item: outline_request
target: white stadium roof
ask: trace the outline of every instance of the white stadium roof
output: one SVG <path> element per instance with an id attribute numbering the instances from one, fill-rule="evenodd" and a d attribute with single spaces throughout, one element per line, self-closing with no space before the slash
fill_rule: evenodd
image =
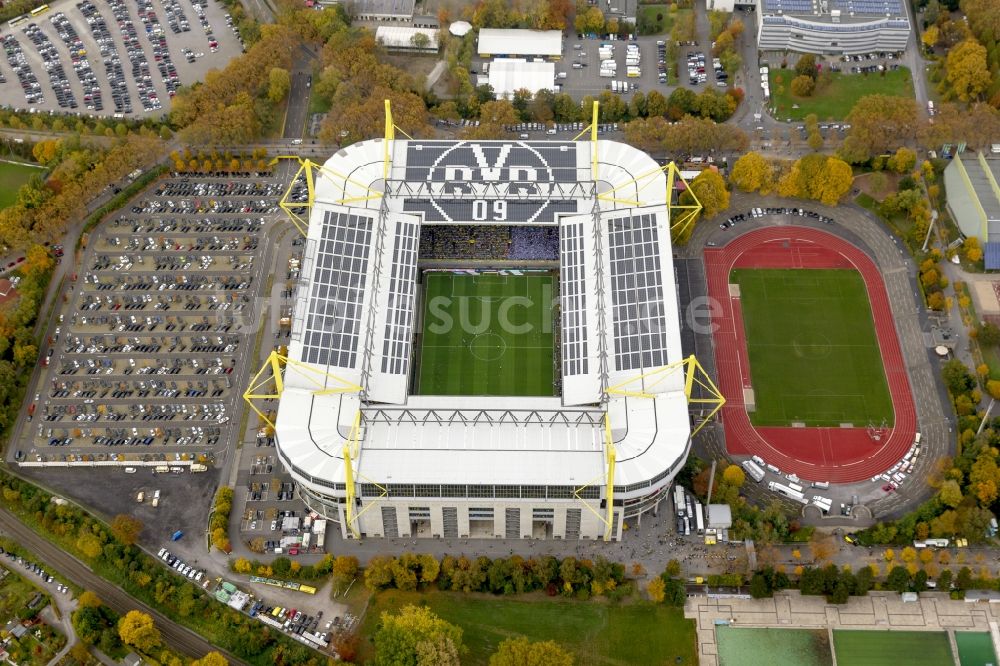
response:
<path id="1" fill-rule="evenodd" d="M 555 90 L 555 67 L 553 62 L 530 62 L 523 59 L 509 58 L 498 58 L 491 63 L 488 76 L 489 83 L 496 95 L 501 96 L 509 95 L 517 90 L 525 89 L 534 94 L 542 89 Z"/>
<path id="2" fill-rule="evenodd" d="M 280 455 L 297 479 L 321 494 L 344 489 L 343 449 L 359 410 L 362 423 L 358 474 L 377 483 L 475 483 L 581 486 L 604 474 L 604 422 L 607 415 L 617 454 L 615 483 L 632 490 L 667 482 L 687 455 L 690 423 L 681 367 L 662 368 L 682 360 L 679 317 L 669 232 L 666 180 L 650 156 L 623 143 L 598 141 L 598 178 L 592 175 L 590 142 L 396 140 L 388 179 L 384 179 L 384 141 L 371 139 L 339 150 L 318 174 L 299 284 L 296 290 L 292 334 L 276 426 Z M 506 225 L 560 226 L 561 397 L 414 396 L 409 393 L 420 225 L 474 224 L 474 201 L 505 200 Z M 626 392 L 649 394 L 649 398 L 610 394 L 607 389 L 627 381 Z M 362 390 L 321 394 L 317 391 L 353 385 Z"/>
<path id="3" fill-rule="evenodd" d="M 481 29 L 478 38 L 478 53 L 483 56 L 559 56 L 562 52 L 562 32 L 558 30 L 551 30 L 545 31 L 521 29 Z"/>

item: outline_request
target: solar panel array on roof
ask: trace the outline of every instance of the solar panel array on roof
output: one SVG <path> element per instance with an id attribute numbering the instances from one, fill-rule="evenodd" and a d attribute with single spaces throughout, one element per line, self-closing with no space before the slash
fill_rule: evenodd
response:
<path id="1" fill-rule="evenodd" d="M 814 8 L 812 0 L 764 0 L 764 10 L 770 12 L 797 13 L 803 13 L 812 12 Z"/>
<path id="2" fill-rule="evenodd" d="M 562 335 L 561 345 L 563 358 L 563 376 L 571 376 L 589 373 L 586 303 L 585 261 L 584 256 L 584 224 L 580 222 L 562 225 L 560 237 L 561 250 L 560 279 L 561 287 Z"/>
<path id="3" fill-rule="evenodd" d="M 834 0 L 833 4 L 837 8 L 845 12 L 852 12 L 864 14 L 880 14 L 901 15 L 903 11 L 902 5 L 899 0 Z"/>
<path id="4" fill-rule="evenodd" d="M 1000 269 L 1000 242 L 986 242 L 984 256 L 985 264 L 985 268 L 988 270 L 993 270 Z"/>
<path id="5" fill-rule="evenodd" d="M 353 368 L 355 364 L 371 242 L 373 219 L 370 215 L 327 211 L 316 253 L 304 330 L 302 360 L 309 363 L 347 368 Z"/>
<path id="6" fill-rule="evenodd" d="M 414 301 L 417 267 L 417 259 L 419 240 L 419 224 L 397 219 L 395 227 L 395 245 L 393 250 L 391 274 L 386 306 L 387 310 L 381 369 L 383 373 L 407 375 L 410 356 L 412 319 L 415 306 Z"/>
<path id="7" fill-rule="evenodd" d="M 404 211 L 423 213 L 428 222 L 513 222 L 517 223 L 552 222 L 556 212 L 577 212 L 576 202 L 568 200 L 549 200 L 552 183 L 574 183 L 579 181 L 576 160 L 576 145 L 571 142 L 475 142 L 409 141 L 407 145 L 404 179 L 409 182 L 424 182 L 438 184 L 441 191 L 433 197 L 423 196 L 404 199 Z M 496 190 L 489 191 L 490 185 L 511 195 L 499 197 Z"/>
<path id="8" fill-rule="evenodd" d="M 652 213 L 608 220 L 608 240 L 610 260 L 610 272 L 616 364 L 619 370 L 660 367 L 667 364 L 667 324 L 665 312 L 657 219 Z"/>

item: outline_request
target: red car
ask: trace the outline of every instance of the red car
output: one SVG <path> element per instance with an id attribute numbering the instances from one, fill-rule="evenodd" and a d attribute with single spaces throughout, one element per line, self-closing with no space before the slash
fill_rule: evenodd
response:
<path id="1" fill-rule="evenodd" d="M 895 486 L 890 483 L 885 484 L 887 485 L 882 486 L 882 490 L 886 492 L 891 492 L 895 490 Z"/>

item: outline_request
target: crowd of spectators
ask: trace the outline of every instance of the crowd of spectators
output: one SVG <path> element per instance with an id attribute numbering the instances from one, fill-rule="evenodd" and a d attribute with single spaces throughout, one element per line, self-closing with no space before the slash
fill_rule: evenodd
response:
<path id="1" fill-rule="evenodd" d="M 507 258 L 518 260 L 559 260 L 559 238 L 558 229 L 554 227 L 512 227 L 510 232 L 511 236 L 511 243 Z"/>
<path id="2" fill-rule="evenodd" d="M 558 229 L 554 227 L 517 227 L 486 225 L 426 225 L 421 232 L 419 256 L 423 259 L 464 259 L 559 260 L 559 238 Z"/>

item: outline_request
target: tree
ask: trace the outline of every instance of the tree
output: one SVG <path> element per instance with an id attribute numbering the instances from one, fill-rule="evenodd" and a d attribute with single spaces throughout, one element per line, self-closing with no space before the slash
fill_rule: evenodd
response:
<path id="1" fill-rule="evenodd" d="M 659 577 L 656 577 L 647 584 L 646 589 L 650 599 L 655 603 L 663 603 L 665 596 L 665 583 L 663 579 Z"/>
<path id="2" fill-rule="evenodd" d="M 801 75 L 794 78 L 791 83 L 791 91 L 793 95 L 800 97 L 808 97 L 813 94 L 815 87 L 815 78 L 805 75 Z"/>
<path id="3" fill-rule="evenodd" d="M 962 491 L 957 481 L 950 479 L 943 482 L 939 492 L 939 496 L 943 504 L 950 507 L 955 508 L 959 506 L 963 499 Z"/>
<path id="4" fill-rule="evenodd" d="M 914 128 L 918 126 L 916 104 L 913 99 L 882 95 L 869 95 L 859 99 L 846 118 L 851 127 L 839 150 L 841 157 L 849 163 L 867 162 L 873 156 L 887 152 L 913 139 Z"/>
<path id="5" fill-rule="evenodd" d="M 769 161 L 757 152 L 748 152 L 741 156 L 734 164 L 730 174 L 730 182 L 744 192 L 755 192 L 759 191 L 763 194 L 768 194 L 773 186 L 774 173 Z"/>
<path id="6" fill-rule="evenodd" d="M 228 666 L 228 661 L 222 654 L 213 651 L 208 653 L 200 659 L 192 661 L 189 666 Z"/>
<path id="7" fill-rule="evenodd" d="M 424 49 L 428 47 L 431 42 L 430 37 L 426 34 L 422 32 L 416 32 L 411 38 L 411 44 L 415 47 L 419 49 Z"/>
<path id="8" fill-rule="evenodd" d="M 904 566 L 894 566 L 890 571 L 887 577 L 886 584 L 886 588 L 899 592 L 907 591 L 910 581 L 910 575 Z"/>
<path id="9" fill-rule="evenodd" d="M 750 593 L 753 598 L 758 599 L 772 596 L 773 594 L 766 577 L 760 572 L 755 572 L 752 577 L 750 583 Z"/>
<path id="10" fill-rule="evenodd" d="M 341 587 L 351 582 L 357 575 L 359 564 L 358 560 L 355 556 L 349 555 L 340 555 L 335 558 L 332 565 L 332 572 L 335 584 Z"/>
<path id="11" fill-rule="evenodd" d="M 817 73 L 816 60 L 814 55 L 810 54 L 804 54 L 799 58 L 794 70 L 798 76 L 806 76 L 815 80 Z"/>
<path id="12" fill-rule="evenodd" d="M 379 666 L 414 666 L 459 665 L 458 657 L 464 650 L 462 639 L 462 629 L 439 618 L 429 608 L 406 605 L 396 614 L 383 611 L 380 625 L 374 636 L 376 651 L 373 663 Z"/>
<path id="13" fill-rule="evenodd" d="M 93 592 L 89 590 L 85 590 L 78 598 L 77 603 L 77 608 L 84 608 L 86 607 L 97 608 L 103 605 L 103 601 Z"/>
<path id="14" fill-rule="evenodd" d="M 552 640 L 531 642 L 528 638 L 522 636 L 517 638 L 510 638 L 501 642 L 496 652 L 490 656 L 489 666 L 572 666 L 574 660 L 571 654 L 566 651 Z"/>
<path id="15" fill-rule="evenodd" d="M 737 488 L 741 488 L 745 480 L 745 474 L 742 468 L 737 465 L 729 465 L 723 472 L 723 480 L 728 484 Z"/>
<path id="16" fill-rule="evenodd" d="M 817 152 L 823 147 L 824 141 L 821 133 L 817 130 L 813 130 L 808 133 L 807 140 L 807 144 L 812 151 Z"/>
<path id="17" fill-rule="evenodd" d="M 979 98 L 990 84 L 991 77 L 988 65 L 986 48 L 973 38 L 965 40 L 949 50 L 946 61 L 946 80 L 952 90 L 959 100 L 966 102 Z"/>
<path id="18" fill-rule="evenodd" d="M 137 540 L 144 526 L 140 520 L 129 515 L 123 514 L 118 514 L 114 518 L 111 524 L 111 530 L 115 537 L 121 542 L 126 545 L 133 545 Z"/>
<path id="19" fill-rule="evenodd" d="M 132 610 L 120 619 L 118 625 L 119 636 L 123 642 L 145 652 L 149 652 L 160 644 L 160 632 L 154 625 L 152 617 L 139 611 Z"/>
<path id="20" fill-rule="evenodd" d="M 900 174 L 905 174 L 911 172 L 915 166 L 917 157 L 915 151 L 904 147 L 900 147 L 893 156 L 890 157 L 887 163 L 888 168 L 893 171 Z"/>
<path id="21" fill-rule="evenodd" d="M 666 565 L 665 572 L 668 577 L 676 577 L 680 575 L 681 571 L 681 566 L 680 562 L 676 559 L 671 558 Z"/>
<path id="22" fill-rule="evenodd" d="M 827 205 L 835 205 L 849 191 L 853 181 L 853 172 L 847 163 L 837 158 L 818 154 L 812 154 L 799 159 L 793 165 L 791 170 L 783 176 L 778 185 L 778 191 L 783 196 L 795 196 L 817 200 Z"/>
<path id="23" fill-rule="evenodd" d="M 995 346 L 1000 345 L 1000 327 L 990 321 L 979 327 L 975 338 L 982 344 L 988 346 Z M 978 240 L 976 246 L 971 248 L 975 250 L 978 246 Z"/>
<path id="24" fill-rule="evenodd" d="M 723 177 L 716 171 L 706 168 L 690 184 L 691 192 L 702 206 L 702 214 L 706 217 L 712 217 L 729 207 L 729 195 Z M 688 203 L 689 195 L 685 192 L 681 197 L 681 203 Z M 736 467 L 739 472 L 743 471 Z"/>

